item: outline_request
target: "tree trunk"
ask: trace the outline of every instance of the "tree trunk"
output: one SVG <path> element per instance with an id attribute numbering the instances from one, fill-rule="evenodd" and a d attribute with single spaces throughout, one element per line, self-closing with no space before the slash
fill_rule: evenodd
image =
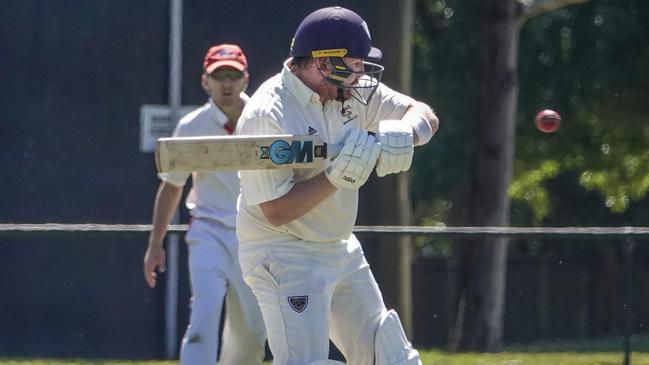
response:
<path id="1" fill-rule="evenodd" d="M 510 0 L 480 0 L 479 44 L 480 48 L 478 118 L 476 122 L 477 138 L 469 195 L 458 200 L 470 199 L 458 212 L 465 222 L 478 226 L 508 226 L 510 202 L 507 193 L 512 174 L 515 140 L 515 120 L 518 98 L 517 62 L 520 28 L 526 20 L 540 14 L 571 5 L 584 3 L 589 0 L 542 0 L 532 1 Z M 449 334 L 449 350 L 501 351 L 503 344 L 505 288 L 506 284 L 507 238 L 502 237 L 459 241 L 456 253 L 456 309 Z"/>
<path id="2" fill-rule="evenodd" d="M 381 63 L 385 66 L 384 81 L 395 90 L 408 94 L 411 88 L 412 61 L 412 43 L 414 8 L 414 0 L 406 0 L 398 3 L 383 1 L 375 2 L 375 15 L 370 25 L 373 43 L 384 51 L 384 58 Z M 395 309 L 399 314 L 406 333 L 410 338 L 412 334 L 412 299 L 411 286 L 412 239 L 408 236 L 389 235 L 371 236 L 364 239 L 363 244 L 382 292 L 387 307 Z M 359 216 L 359 224 L 378 225 L 411 225 L 411 208 L 408 173 L 379 178 L 373 176 L 361 190 L 361 210 Z M 390 25 L 385 27 L 385 19 L 390 19 Z"/>
<path id="3" fill-rule="evenodd" d="M 515 133 L 515 116 L 517 100 L 517 63 L 520 6 L 516 0 L 482 0 L 480 10 L 479 99 L 478 103 L 477 140 L 474 159 L 475 166 L 473 170 L 469 219 L 474 226 L 508 226 L 510 201 L 507 192 L 512 174 Z M 506 281 L 507 239 L 503 237 L 491 237 L 458 244 L 458 305 L 449 339 L 450 350 L 500 351 L 503 346 L 505 285 Z"/>

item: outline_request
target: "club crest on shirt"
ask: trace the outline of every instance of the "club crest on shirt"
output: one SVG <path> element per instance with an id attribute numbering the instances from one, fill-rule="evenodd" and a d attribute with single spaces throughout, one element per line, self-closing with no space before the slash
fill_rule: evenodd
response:
<path id="1" fill-rule="evenodd" d="M 342 122 L 344 123 L 342 124 L 346 124 L 355 119 L 358 118 L 358 115 L 353 113 L 351 105 L 348 104 L 343 106 L 341 110 L 341 116 L 345 118 L 346 120 Z"/>
<path id="2" fill-rule="evenodd" d="M 351 107 L 351 105 L 347 104 L 348 105 L 343 105 L 343 106 L 341 110 L 341 116 L 345 117 L 346 118 L 350 118 L 352 114 Z"/>
<path id="3" fill-rule="evenodd" d="M 294 310 L 298 313 L 299 313 L 303 312 L 306 308 L 308 303 L 308 296 L 289 296 L 288 299 L 289 304 L 293 310 Z"/>

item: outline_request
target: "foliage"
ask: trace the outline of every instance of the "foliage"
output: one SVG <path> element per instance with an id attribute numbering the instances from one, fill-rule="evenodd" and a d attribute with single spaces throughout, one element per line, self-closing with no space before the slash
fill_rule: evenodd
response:
<path id="1" fill-rule="evenodd" d="M 534 208 L 534 216 L 535 220 L 540 220 L 547 216 L 550 209 L 550 205 L 547 190 L 543 188 L 540 184 L 546 180 L 555 177 L 559 171 L 559 163 L 555 160 L 544 160 L 538 168 L 525 171 L 522 172 L 510 187 L 510 195 L 515 199 L 520 199 L 529 202 Z"/>
<path id="2" fill-rule="evenodd" d="M 521 28 L 518 73 L 519 88 L 514 176 L 509 192 L 513 200 L 512 221 L 523 225 L 549 223 L 548 218 L 565 212 L 557 212 L 559 201 L 577 218 L 575 224 L 587 224 L 577 217 L 597 214 L 601 218 L 632 211 L 633 206 L 646 204 L 649 185 L 649 4 L 646 0 L 592 0 L 585 4 L 563 8 L 531 18 Z M 415 96 L 431 104 L 442 122 L 434 141 L 417 152 L 414 163 L 412 185 L 415 216 L 421 223 L 425 220 L 449 221 L 449 216 L 462 199 L 469 199 L 467 182 L 475 131 L 477 90 L 476 69 L 478 1 L 463 2 L 450 0 L 417 0 L 413 88 Z M 555 109 L 563 116 L 562 127 L 555 134 L 544 134 L 535 129 L 533 119 L 538 110 Z M 589 198 L 592 193 L 600 196 L 592 212 L 583 212 L 578 197 Z M 561 177 L 562 185 L 552 184 Z"/>
<path id="3" fill-rule="evenodd" d="M 624 213 L 631 203 L 641 201 L 649 189 L 649 127 L 647 123 L 649 92 L 647 88 L 649 80 L 649 31 L 646 1 L 618 1 L 602 0 L 567 8 L 541 15 L 529 21 L 522 30 L 519 60 L 520 97 L 514 182 L 509 189 L 512 198 L 527 203 L 533 211 L 533 222 L 539 223 L 552 211 L 551 201 L 545 182 L 569 171 L 577 179 L 572 183 L 601 195 L 601 204 L 614 213 Z M 548 135 L 536 131 L 532 121 L 535 113 L 544 108 L 557 109 L 563 116 L 563 126 L 556 134 Z M 569 187 L 566 192 L 575 190 Z"/>
<path id="4" fill-rule="evenodd" d="M 438 221 L 447 221 L 447 213 L 454 208 L 455 197 L 462 195 L 463 183 L 470 167 L 469 154 L 474 137 L 475 103 L 477 96 L 476 68 L 473 61 L 478 50 L 476 33 L 477 2 L 462 3 L 450 0 L 417 0 L 416 5 L 414 61 L 413 70 L 413 93 L 416 98 L 426 101 L 433 107 L 441 122 L 440 129 L 432 142 L 417 150 L 411 171 L 412 177 L 413 206 L 415 211 L 415 218 L 420 225 L 423 219 L 433 218 Z"/>

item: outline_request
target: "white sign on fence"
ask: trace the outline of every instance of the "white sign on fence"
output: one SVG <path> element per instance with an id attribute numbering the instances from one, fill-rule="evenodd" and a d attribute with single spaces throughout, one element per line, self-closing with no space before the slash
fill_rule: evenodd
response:
<path id="1" fill-rule="evenodd" d="M 147 153 L 153 152 L 155 148 L 155 143 L 158 138 L 166 137 L 170 137 L 175 127 L 174 123 L 170 117 L 170 108 L 166 105 L 142 105 L 140 109 L 140 152 Z M 185 115 L 198 106 L 183 106 L 180 110 L 180 117 Z"/>

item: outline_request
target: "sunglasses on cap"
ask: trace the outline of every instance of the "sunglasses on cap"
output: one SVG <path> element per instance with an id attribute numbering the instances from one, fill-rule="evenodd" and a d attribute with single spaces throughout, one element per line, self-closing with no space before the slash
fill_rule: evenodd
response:
<path id="1" fill-rule="evenodd" d="M 224 81 L 229 78 L 231 80 L 235 80 L 233 81 L 239 80 L 244 77 L 244 72 L 233 69 L 225 68 L 221 69 L 218 69 L 211 73 L 209 76 L 214 79 L 218 81 Z"/>

